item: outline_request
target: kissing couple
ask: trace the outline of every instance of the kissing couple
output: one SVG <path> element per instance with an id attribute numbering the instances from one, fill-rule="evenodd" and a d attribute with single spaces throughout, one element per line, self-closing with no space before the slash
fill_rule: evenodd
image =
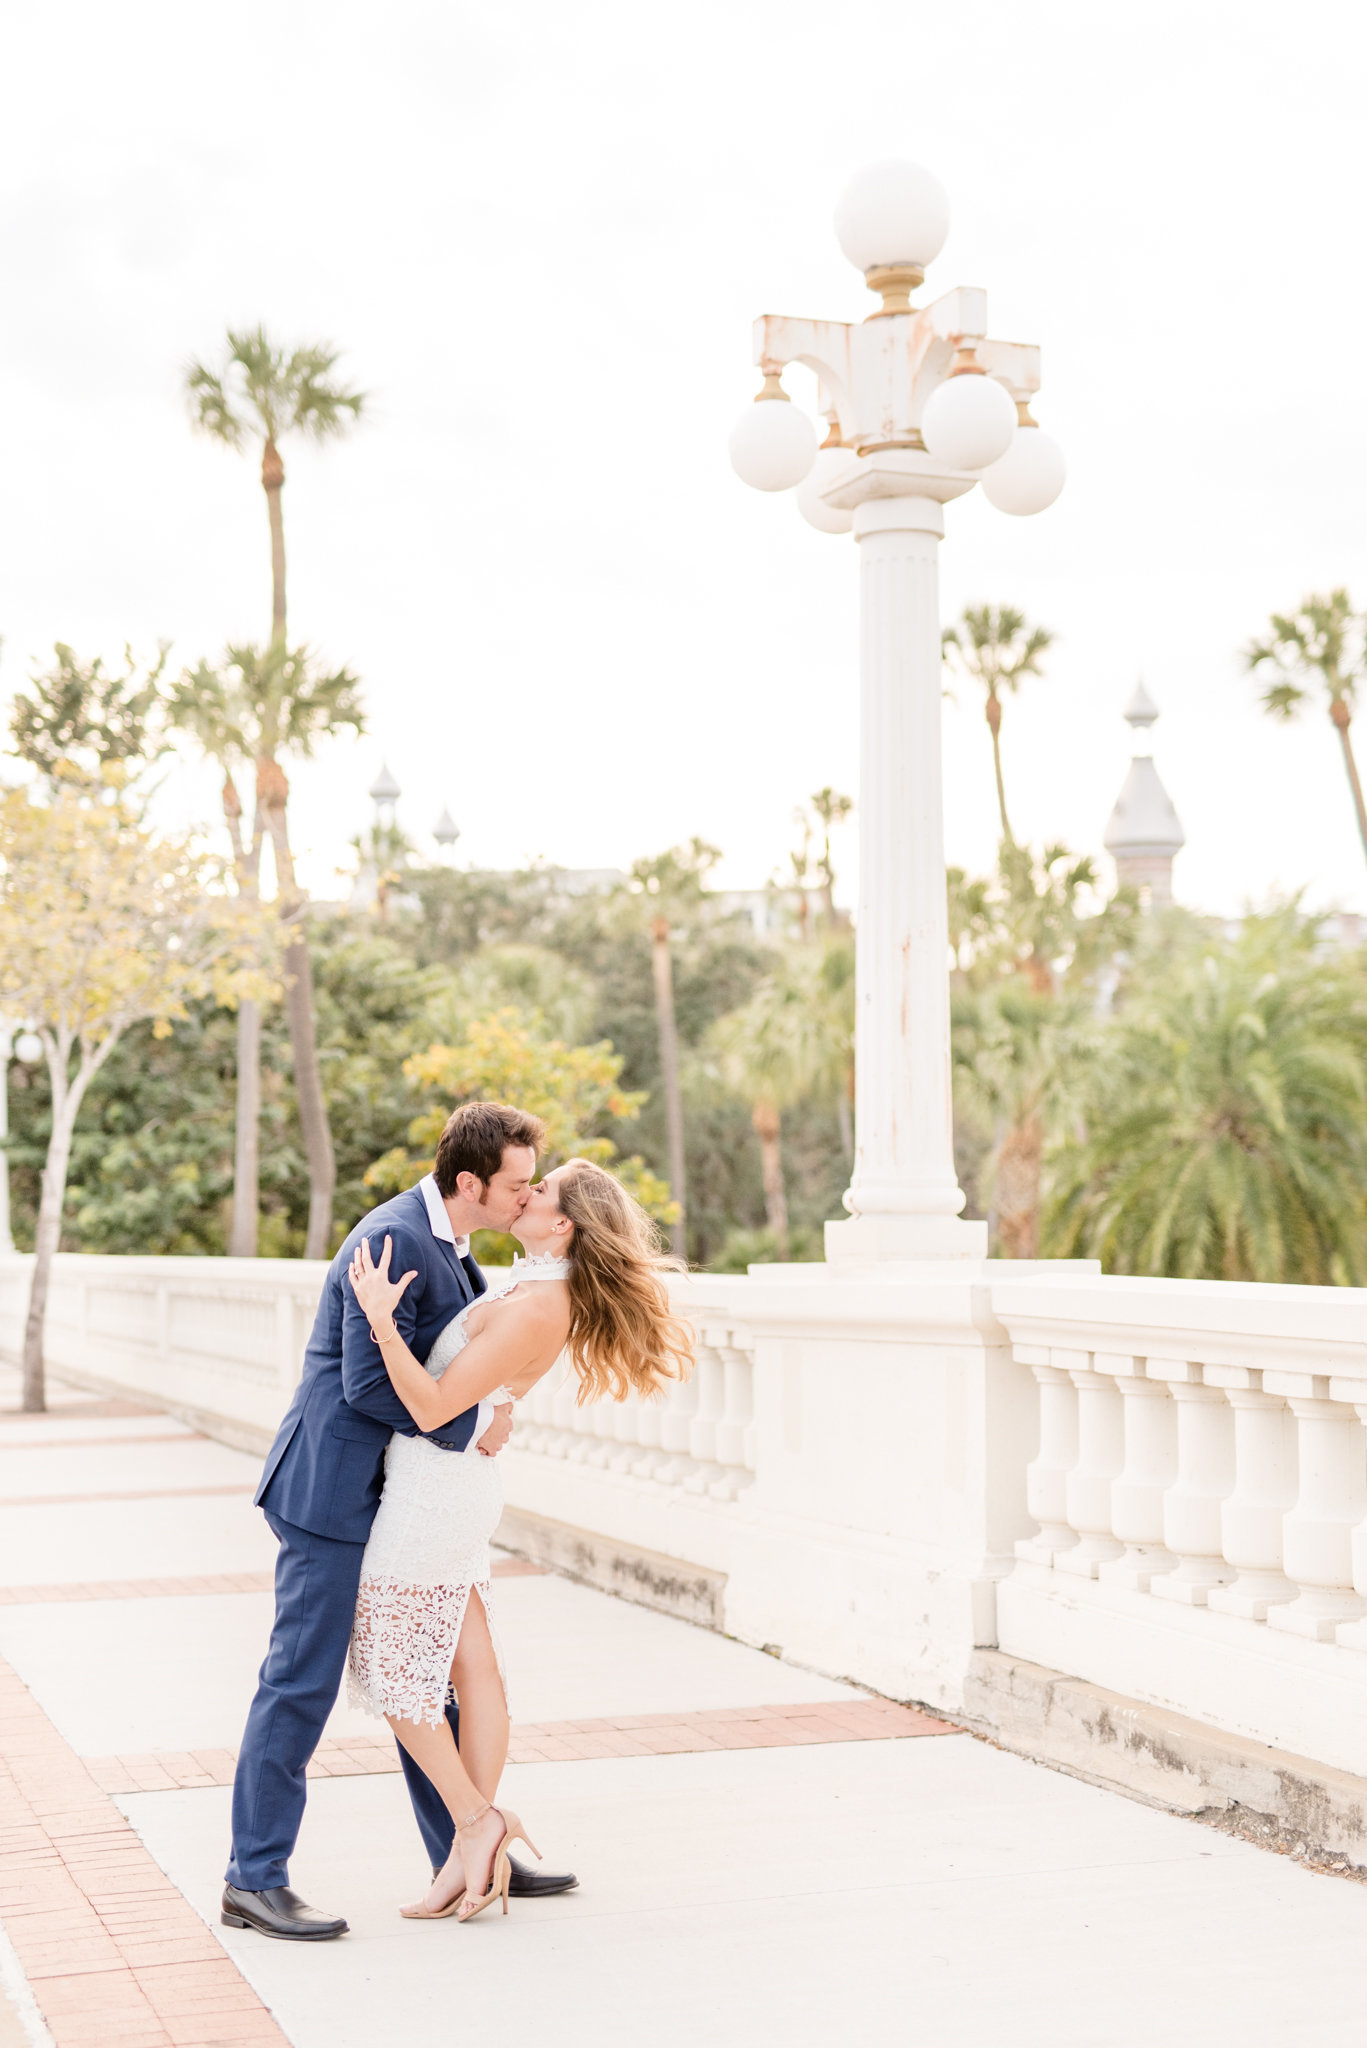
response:
<path id="1" fill-rule="evenodd" d="M 240 1751 L 232 1795 L 232 1844 L 221 1911 L 223 1924 L 291 1940 L 327 1940 L 347 1932 L 347 1920 L 310 1907 L 288 1885 L 288 1865 L 304 1814 L 305 1774 L 347 1671 L 351 1701 L 389 1721 L 432 1872 L 431 1887 L 404 1917 L 470 1919 L 497 1899 L 569 1890 L 577 1879 L 538 1873 L 510 1857 L 514 1840 L 537 1852 L 514 1813 L 496 1805 L 510 1729 L 504 1666 L 493 1617 L 489 1544 L 503 1506 L 496 1456 L 511 1432 L 512 1408 L 567 1351 L 581 1401 L 654 1394 L 692 1367 L 692 1334 L 669 1307 L 667 1272 L 651 1221 L 608 1171 L 576 1158 L 533 1182 L 545 1130 L 537 1118 L 505 1105 L 478 1101 L 456 1110 L 443 1129 L 432 1174 L 360 1220 L 330 1264 L 296 1394 L 273 1442 L 255 1498 L 278 1542 L 274 1624 Z M 514 1234 L 526 1252 L 492 1287 L 469 1254 L 469 1236 L 478 1228 Z"/>

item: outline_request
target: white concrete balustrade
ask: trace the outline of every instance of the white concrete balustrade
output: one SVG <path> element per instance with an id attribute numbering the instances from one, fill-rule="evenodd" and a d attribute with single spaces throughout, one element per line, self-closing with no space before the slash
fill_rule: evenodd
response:
<path id="1" fill-rule="evenodd" d="M 952 1711 L 963 1706 L 991 1649 L 1367 1777 L 1367 1295 L 1363 1291 L 1104 1278 L 1086 1264 L 1022 1266 L 957 1259 L 936 1264 L 756 1269 L 749 1277 L 691 1275 L 677 1286 L 697 1333 L 697 1372 L 661 1402 L 575 1404 L 573 1375 L 559 1369 L 523 1404 L 504 1466 L 508 1504 L 635 1553 L 649 1551 L 722 1579 L 726 1630 L 823 1671 Z M 299 1262 L 61 1257 L 57 1262 L 48 1335 L 53 1369 L 164 1404 L 227 1439 L 264 1446 L 294 1384 L 324 1268 Z M 0 1352 L 16 1357 L 27 1291 L 27 1260 L 0 1259 Z"/>

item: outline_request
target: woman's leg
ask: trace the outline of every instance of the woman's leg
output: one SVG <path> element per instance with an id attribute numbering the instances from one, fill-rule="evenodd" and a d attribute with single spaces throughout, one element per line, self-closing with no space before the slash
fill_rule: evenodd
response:
<path id="1" fill-rule="evenodd" d="M 460 1707 L 459 1754 L 467 1774 L 484 1798 L 494 1802 L 508 1754 L 509 1720 L 506 1697 L 484 1603 L 477 1590 L 472 1590 L 451 1668 L 451 1683 Z"/>
<path id="2" fill-rule="evenodd" d="M 386 1716 L 397 1739 L 438 1790 L 458 1831 L 450 1856 L 423 1903 L 430 1912 L 446 1905 L 464 1888 L 474 1897 L 484 1894 L 503 1829 L 501 1818 L 492 1810 L 473 1826 L 459 1827 L 496 1794 L 508 1742 L 508 1718 L 502 1682 L 482 1601 L 473 1594 L 467 1605 L 450 1672 L 461 1702 L 461 1751 L 457 1747 L 446 1719 L 437 1726 Z M 472 1759 L 468 1769 L 462 1751 Z"/>

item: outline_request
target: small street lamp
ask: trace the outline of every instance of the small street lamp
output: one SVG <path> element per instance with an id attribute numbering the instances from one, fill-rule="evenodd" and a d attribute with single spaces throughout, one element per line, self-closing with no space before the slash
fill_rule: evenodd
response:
<path id="1" fill-rule="evenodd" d="M 937 545 L 944 532 L 943 506 L 980 483 L 996 508 L 1018 516 L 1043 510 L 1058 496 L 1066 476 L 1063 456 L 1028 410 L 1041 379 L 1038 347 L 989 339 L 985 292 L 963 286 L 921 307 L 910 300 L 948 236 L 949 202 L 937 179 L 917 164 L 889 161 L 858 173 L 836 206 L 836 237 L 882 303 L 861 324 L 763 315 L 754 328 L 754 358 L 763 373 L 763 388 L 730 437 L 731 462 L 742 480 L 761 491 L 795 490 L 799 510 L 819 531 L 854 534 L 861 564 L 861 699 L 860 886 L 856 941 L 856 1157 L 845 1222 L 826 1225 L 829 1260 L 912 1260 L 985 1255 L 986 1225 L 964 1221 L 953 1155 L 941 746 L 941 651 Z M 813 423 L 789 401 L 781 375 L 794 362 L 814 370 L 829 433 L 819 448 Z"/>

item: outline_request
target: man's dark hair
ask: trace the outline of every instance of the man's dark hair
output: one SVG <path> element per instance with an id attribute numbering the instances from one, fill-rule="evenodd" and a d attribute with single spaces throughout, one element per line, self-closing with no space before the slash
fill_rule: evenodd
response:
<path id="1" fill-rule="evenodd" d="M 437 1148 L 434 1171 L 439 1192 L 446 1198 L 458 1193 L 458 1175 L 463 1172 L 473 1173 L 484 1188 L 500 1169 L 505 1148 L 526 1146 L 538 1153 L 544 1143 L 545 1129 L 539 1118 L 507 1105 L 488 1102 L 471 1102 L 455 1110 L 446 1123 Z"/>

